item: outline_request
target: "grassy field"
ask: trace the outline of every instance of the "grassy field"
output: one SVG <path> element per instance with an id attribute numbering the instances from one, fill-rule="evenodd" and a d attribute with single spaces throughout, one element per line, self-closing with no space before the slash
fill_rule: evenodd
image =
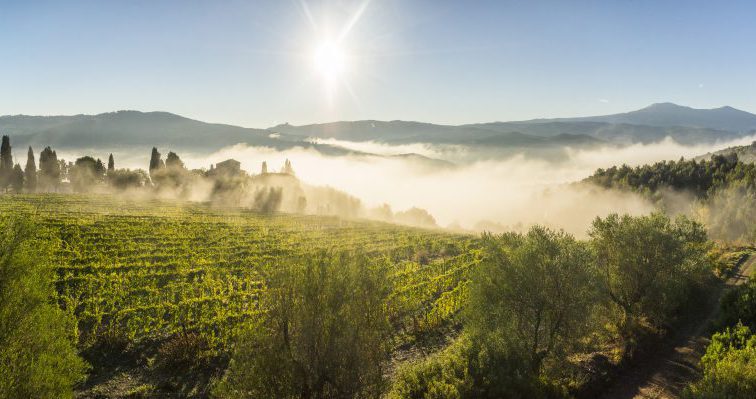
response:
<path id="1" fill-rule="evenodd" d="M 84 351 L 121 345 L 130 348 L 154 346 L 175 335 L 189 332 L 201 336 L 216 354 L 226 354 L 238 327 L 258 316 L 257 299 L 265 294 L 265 284 L 261 271 L 288 257 L 305 256 L 324 250 L 363 250 L 389 267 L 394 289 L 391 302 L 396 308 L 396 348 L 406 348 L 452 324 L 464 298 L 468 270 L 477 260 L 476 240 L 472 237 L 365 221 L 347 221 L 331 217 L 256 213 L 237 209 L 216 209 L 203 204 L 150 201 L 131 201 L 112 197 L 38 194 L 0 196 L 0 214 L 34 218 L 48 231 L 52 240 L 59 240 L 56 283 L 60 305 L 77 320 L 80 350 Z"/>

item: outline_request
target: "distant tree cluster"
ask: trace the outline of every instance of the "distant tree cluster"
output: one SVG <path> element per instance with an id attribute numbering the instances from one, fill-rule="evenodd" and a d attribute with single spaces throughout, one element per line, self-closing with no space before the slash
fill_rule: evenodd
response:
<path id="1" fill-rule="evenodd" d="M 626 165 L 598 170 L 584 181 L 606 188 L 634 191 L 652 199 L 664 209 L 672 209 L 679 208 L 680 199 L 669 195 L 671 191 L 693 196 L 694 201 L 687 204 L 690 213 L 694 213 L 707 227 L 711 236 L 718 239 L 756 241 L 756 164 L 741 162 L 735 153 L 726 155 L 715 155 L 709 160 L 698 161 L 694 160 L 666 161 L 631 168 Z"/>
<path id="2" fill-rule="evenodd" d="M 38 171 L 32 147 L 28 148 L 26 165 L 22 170 L 20 163 L 13 163 L 12 150 L 9 136 L 3 136 L 0 148 L 0 188 L 5 192 L 12 192 L 16 193 L 53 192 L 58 191 L 62 181 L 68 178 L 69 165 L 63 160 L 59 160 L 55 151 L 47 146 L 40 154 Z"/>
<path id="3" fill-rule="evenodd" d="M 13 164 L 12 151 L 9 136 L 2 136 L 2 142 L 0 145 L 0 187 L 6 192 L 11 189 L 15 192 L 20 192 L 24 185 L 24 174 L 19 164 Z"/>
<path id="4" fill-rule="evenodd" d="M 25 168 L 13 162 L 10 137 L 3 136 L 0 158 L 0 190 L 6 193 L 67 192 L 86 193 L 98 193 L 127 192 L 141 197 L 148 196 L 171 199 L 209 201 L 222 206 L 239 206 L 262 212 L 286 212 L 336 215 L 348 218 L 363 217 L 421 227 L 437 227 L 435 219 L 425 209 L 413 208 L 395 213 L 387 207 L 366 212 L 360 200 L 335 189 L 324 187 L 312 187 L 300 183 L 291 161 L 287 158 L 277 173 L 263 160 L 259 174 L 250 174 L 241 169 L 241 162 L 231 159 L 210 165 L 209 169 L 189 169 L 177 153 L 170 150 L 164 158 L 156 146 L 152 148 L 147 170 L 117 168 L 113 153 L 109 154 L 106 165 L 101 159 L 87 155 L 70 162 L 58 158 L 56 151 L 48 146 L 42 150 L 36 163 L 33 149 L 29 146 Z"/>
<path id="5" fill-rule="evenodd" d="M 709 160 L 698 161 L 694 160 L 664 161 L 632 168 L 626 165 L 604 169 L 599 169 L 585 181 L 607 188 L 627 189 L 640 192 L 653 193 L 663 188 L 688 191 L 700 198 L 713 194 L 717 190 L 734 185 L 742 185 L 749 189 L 756 187 L 756 164 L 739 162 L 737 155 L 733 153 L 726 155 L 715 155 Z"/>

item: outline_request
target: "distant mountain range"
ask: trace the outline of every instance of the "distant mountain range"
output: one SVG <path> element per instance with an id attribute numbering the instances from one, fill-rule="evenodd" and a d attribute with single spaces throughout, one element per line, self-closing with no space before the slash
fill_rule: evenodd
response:
<path id="1" fill-rule="evenodd" d="M 626 124 L 665 127 L 694 127 L 743 133 L 756 130 L 756 115 L 727 106 L 711 109 L 697 109 L 666 102 L 668 103 L 657 103 L 645 108 L 635 111 L 624 113 L 603 116 L 572 118 L 552 119 L 553 122 L 599 122 L 615 124 Z"/>
<path id="2" fill-rule="evenodd" d="M 141 148 L 155 146 L 168 149 L 208 153 L 226 147 L 241 143 L 256 146 L 265 146 L 281 150 L 298 146 L 308 148 L 315 148 L 324 153 L 339 155 L 352 152 L 339 147 L 313 143 L 295 137 L 294 142 L 272 135 L 270 131 L 222 124 L 207 123 L 164 112 L 117 111 L 95 115 L 53 116 L 28 116 L 24 115 L 0 116 L 0 133 L 10 135 L 15 148 L 24 148 L 30 145 L 36 147 L 50 146 L 65 149 L 120 149 L 132 147 Z"/>
<path id="3" fill-rule="evenodd" d="M 207 153 L 239 143 L 283 150 L 295 147 L 313 148 L 327 155 L 365 154 L 350 150 L 335 143 L 325 144 L 313 142 L 312 138 L 331 139 L 362 142 L 371 141 L 393 144 L 424 143 L 435 145 L 458 145 L 475 147 L 488 151 L 512 152 L 519 151 L 557 151 L 564 148 L 657 141 L 670 137 L 682 143 L 707 143 L 740 137 L 756 130 L 756 115 L 729 107 L 710 109 L 696 109 L 663 102 L 629 113 L 591 117 L 548 119 L 512 122 L 496 122 L 453 126 L 418 122 L 365 120 L 296 126 L 284 124 L 267 129 L 255 129 L 222 124 L 207 123 L 164 112 L 121 111 L 96 115 L 54 116 L 30 116 L 20 115 L 0 117 L 0 133 L 11 135 L 15 150 L 31 145 L 37 148 L 49 145 L 55 148 L 70 149 L 106 149 L 141 148 L 155 146 L 168 150 Z"/>
<path id="4" fill-rule="evenodd" d="M 283 124 L 267 129 L 291 136 L 329 138 L 353 141 L 374 141 L 390 143 L 424 142 L 428 143 L 532 146 L 530 145 L 591 145 L 604 141 L 623 144 L 639 142 L 654 142 L 670 137 L 681 143 L 715 142 L 743 136 L 756 130 L 756 115 L 729 107 L 710 109 L 696 109 L 669 103 L 660 103 L 632 112 L 604 116 L 548 119 L 510 122 L 495 122 L 454 126 L 415 122 L 395 121 L 388 122 L 371 120 L 348 122 L 338 122 L 298 126 Z M 539 140 L 545 137 L 550 141 Z"/>

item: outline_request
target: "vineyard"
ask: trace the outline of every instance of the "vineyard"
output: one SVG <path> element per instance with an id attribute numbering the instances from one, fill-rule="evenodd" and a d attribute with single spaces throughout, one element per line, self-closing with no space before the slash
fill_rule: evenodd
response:
<path id="1" fill-rule="evenodd" d="M 105 337 L 118 336 L 132 344 L 155 342 L 181 332 L 191 331 L 204 337 L 214 349 L 225 351 L 239 325 L 260 315 L 257 301 L 266 291 L 262 271 L 289 257 L 304 256 L 324 250 L 362 250 L 389 269 L 393 288 L 391 304 L 395 307 L 396 345 L 408 344 L 452 320 L 463 302 L 468 269 L 477 261 L 476 240 L 471 237 L 365 221 L 346 221 L 338 218 L 283 214 L 265 214 L 236 209 L 218 209 L 202 204 L 153 201 L 132 201 L 119 198 L 46 194 L 6 196 L 0 198 L 0 213 L 4 215 L 34 216 L 53 240 L 59 240 L 56 283 L 60 306 L 76 319 L 80 347 L 87 348 Z"/>

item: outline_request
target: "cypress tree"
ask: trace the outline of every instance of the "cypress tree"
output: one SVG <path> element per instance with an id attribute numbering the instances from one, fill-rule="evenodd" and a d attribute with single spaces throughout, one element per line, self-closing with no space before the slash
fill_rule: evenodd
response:
<path id="1" fill-rule="evenodd" d="M 160 169 L 162 164 L 161 155 L 158 151 L 156 147 L 153 147 L 149 166 L 149 170 L 151 177 L 154 171 Z"/>
<path id="2" fill-rule="evenodd" d="M 96 161 L 94 169 L 95 177 L 100 181 L 105 174 L 106 170 L 104 163 L 98 158 Z"/>
<path id="3" fill-rule="evenodd" d="M 9 136 L 5 135 L 2 138 L 2 143 L 0 146 L 0 166 L 5 170 L 12 170 L 13 166 L 12 158 L 10 141 Z"/>
<path id="4" fill-rule="evenodd" d="M 9 136 L 5 135 L 2 138 L 2 143 L 0 146 L 0 188 L 5 189 L 7 188 L 11 181 L 13 166 L 12 158 L 10 141 Z"/>
<path id="5" fill-rule="evenodd" d="M 108 173 L 114 171 L 114 158 L 112 152 L 109 156 L 107 169 Z"/>
<path id="6" fill-rule="evenodd" d="M 33 152 L 31 145 L 28 150 L 27 162 L 24 170 L 24 174 L 26 191 L 31 193 L 36 191 L 37 181 L 37 170 Z"/>

